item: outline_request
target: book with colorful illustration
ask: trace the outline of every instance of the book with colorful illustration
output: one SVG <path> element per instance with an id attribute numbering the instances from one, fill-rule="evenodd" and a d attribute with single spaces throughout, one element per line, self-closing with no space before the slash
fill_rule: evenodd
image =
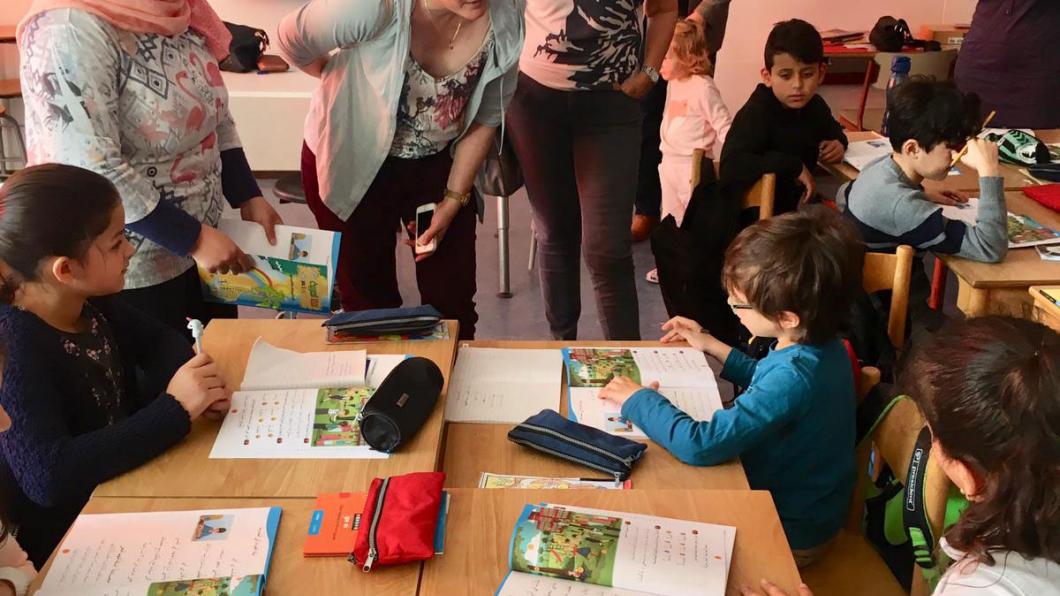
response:
<path id="1" fill-rule="evenodd" d="M 736 530 L 732 527 L 637 514 L 615 512 L 551 504 L 525 506 L 515 525 L 510 542 L 509 573 L 497 591 L 497 596 L 568 594 L 578 584 L 589 584 L 600 588 L 587 593 L 603 596 L 626 596 L 649 594 L 665 596 L 689 594 L 724 595 L 731 562 Z"/>
<path id="2" fill-rule="evenodd" d="M 303 548 L 303 556 L 308 557 L 347 557 L 353 551 L 360 527 L 367 494 L 344 492 L 340 493 L 327 493 L 318 495 Z M 445 531 L 450 499 L 448 492 L 443 491 L 435 537 L 435 555 L 444 554 Z"/>
<path id="3" fill-rule="evenodd" d="M 201 595 L 260 596 L 264 591 L 281 514 L 280 507 L 136 513 L 82 514 L 77 518 L 54 555 L 50 570 L 37 594 L 41 596 L 78 596 L 89 594 L 132 596 L 197 596 Z"/>
<path id="4" fill-rule="evenodd" d="M 657 381 L 660 385 L 659 392 L 695 420 L 709 420 L 715 411 L 722 408 L 720 394 L 713 371 L 702 352 L 688 348 L 587 348 L 574 347 L 562 349 L 568 383 L 568 419 L 614 434 L 630 438 L 645 438 L 646 434 L 620 415 L 620 407 L 612 402 L 598 398 L 599 390 L 617 376 L 627 376 L 642 386 Z"/>
<path id="5" fill-rule="evenodd" d="M 338 258 L 340 234 L 335 232 L 281 225 L 276 226 L 276 245 L 269 244 L 262 226 L 253 222 L 224 219 L 219 222 L 218 229 L 228 235 L 254 262 L 254 268 L 247 272 L 236 274 L 211 273 L 200 267 L 199 271 L 204 299 L 208 301 L 265 308 L 276 310 L 316 313 L 330 313 L 332 292 L 335 279 L 335 268 Z"/>
<path id="6" fill-rule="evenodd" d="M 546 477 L 497 474 L 482 472 L 480 480 L 479 488 L 498 489 L 531 489 L 535 490 L 550 489 L 592 489 L 623 490 L 632 488 L 632 480 L 618 481 L 610 479 Z"/>
<path id="7" fill-rule="evenodd" d="M 1029 216 L 1019 215 L 1008 212 L 1008 226 L 1009 248 L 1019 248 L 1060 243 L 1060 233 L 1050 228 L 1043 226 Z"/>

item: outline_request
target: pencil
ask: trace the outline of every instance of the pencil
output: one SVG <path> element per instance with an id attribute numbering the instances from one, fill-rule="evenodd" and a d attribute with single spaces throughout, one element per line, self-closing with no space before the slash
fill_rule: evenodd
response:
<path id="1" fill-rule="evenodd" d="M 962 157 L 966 154 L 968 146 L 966 143 L 959 153 L 952 161 L 950 168 L 955 167 Z M 989 124 L 996 114 L 996 110 L 992 110 L 986 118 L 983 123 L 981 129 L 985 129 Z"/>

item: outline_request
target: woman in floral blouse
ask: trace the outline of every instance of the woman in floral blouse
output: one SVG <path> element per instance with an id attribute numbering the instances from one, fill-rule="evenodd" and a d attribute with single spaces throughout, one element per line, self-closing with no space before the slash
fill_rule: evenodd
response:
<path id="1" fill-rule="evenodd" d="M 432 222 L 416 241 L 425 246 L 435 240 L 437 249 L 417 256 L 417 277 L 422 303 L 434 305 L 444 316 L 459 320 L 461 338 L 473 338 L 477 316 L 475 309 L 475 209 L 468 206 L 474 179 L 490 148 L 516 84 L 518 55 L 522 44 L 524 0 L 414 0 L 339 2 L 312 0 L 284 19 L 279 28 L 279 50 L 306 73 L 321 79 L 306 121 L 302 169 L 308 203 L 322 228 L 342 232 L 337 281 L 344 310 L 400 306 L 401 302 L 395 271 L 396 231 L 412 222 L 419 205 L 438 203 Z"/>
<path id="2" fill-rule="evenodd" d="M 230 35 L 206 0 L 34 0 L 18 31 L 30 163 L 59 162 L 91 169 L 109 178 L 121 193 L 126 215 L 126 231 L 136 250 L 129 265 L 123 299 L 186 334 L 186 318 L 236 317 L 235 307 L 203 303 L 196 264 L 208 270 L 239 272 L 253 264 L 228 236 L 216 229 L 226 199 L 247 220 L 262 224 L 271 240 L 280 217 L 261 195 L 243 151 L 228 108 L 228 95 L 217 63 L 227 55 Z"/>

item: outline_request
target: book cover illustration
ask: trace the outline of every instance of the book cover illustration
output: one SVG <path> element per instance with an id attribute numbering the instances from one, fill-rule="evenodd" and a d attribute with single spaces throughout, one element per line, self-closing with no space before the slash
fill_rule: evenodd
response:
<path id="1" fill-rule="evenodd" d="M 581 513 L 562 508 L 542 506 L 529 508 L 520 519 L 515 531 L 511 564 L 512 570 L 612 587 L 618 542 L 621 534 L 623 521 L 617 517 Z"/>
<path id="2" fill-rule="evenodd" d="M 331 389 L 322 389 L 317 392 L 316 407 L 310 444 L 314 447 L 353 446 L 367 445 L 361 435 L 357 419 L 364 405 L 374 392 L 374 388 L 361 387 L 357 388 Z"/>
<path id="3" fill-rule="evenodd" d="M 499 474 L 483 472 L 480 478 L 479 488 L 496 489 L 529 489 L 533 490 L 552 489 L 598 489 L 619 490 L 632 488 L 632 481 L 628 480 L 620 482 L 610 479 L 593 480 L 578 478 L 546 477 Z"/>
<path id="4" fill-rule="evenodd" d="M 367 496 L 366 493 L 355 493 L 344 492 L 322 494 L 317 497 L 314 510 L 311 516 L 308 533 L 303 549 L 304 556 L 346 556 L 353 550 L 361 523 L 362 514 Z"/>
<path id="5" fill-rule="evenodd" d="M 639 384 L 642 382 L 640 372 L 631 349 L 585 348 L 571 348 L 567 351 L 568 381 L 570 387 L 602 387 L 608 384 L 614 377 L 621 376 L 629 377 Z"/>
<path id="6" fill-rule="evenodd" d="M 1009 248 L 1017 248 L 1056 243 L 1060 242 L 1060 234 L 1050 228 L 1046 228 L 1030 217 L 1011 213 L 1008 213 L 1008 226 Z"/>
<path id="7" fill-rule="evenodd" d="M 262 592 L 264 578 L 260 575 L 251 575 L 242 577 L 208 578 L 159 582 L 151 584 L 146 596 L 254 596 Z"/>

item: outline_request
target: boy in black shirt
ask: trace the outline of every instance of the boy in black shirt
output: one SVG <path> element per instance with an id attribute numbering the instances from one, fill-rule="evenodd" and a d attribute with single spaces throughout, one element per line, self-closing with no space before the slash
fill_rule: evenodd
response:
<path id="1" fill-rule="evenodd" d="M 720 172 L 722 183 L 729 192 L 742 196 L 764 173 L 775 173 L 777 177 L 774 212 L 778 214 L 794 210 L 815 196 L 815 184 L 811 171 L 817 162 L 834 163 L 842 161 L 847 143 L 842 127 L 832 116 L 828 105 L 816 92 L 825 74 L 823 43 L 817 30 L 805 21 L 794 19 L 775 24 L 767 40 L 764 53 L 765 67 L 761 72 L 764 83 L 759 85 L 735 117 L 722 151 Z"/>

